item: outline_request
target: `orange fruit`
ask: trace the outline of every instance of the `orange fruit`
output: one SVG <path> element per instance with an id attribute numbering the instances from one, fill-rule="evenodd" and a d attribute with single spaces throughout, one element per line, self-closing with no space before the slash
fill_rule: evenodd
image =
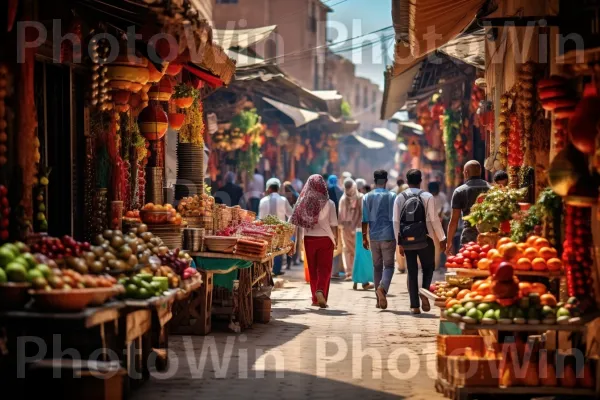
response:
<path id="1" fill-rule="evenodd" d="M 525 253 L 525 252 L 528 247 L 529 246 L 525 243 L 518 243 L 517 246 L 520 252 Z"/>
<path id="2" fill-rule="evenodd" d="M 477 280 L 472 284 L 471 291 L 477 291 L 480 285 L 486 282 L 484 281 L 486 280 Z"/>
<path id="3" fill-rule="evenodd" d="M 530 259 L 525 257 L 523 257 L 519 259 L 515 265 L 515 268 L 518 270 L 527 271 L 532 269 L 532 263 Z"/>
<path id="4" fill-rule="evenodd" d="M 483 270 L 489 270 L 489 269 L 491 265 L 492 261 L 487 258 L 482 258 L 482 259 L 478 261 L 477 265 L 478 269 Z"/>
<path id="5" fill-rule="evenodd" d="M 459 304 L 459 301 L 456 299 L 454 299 L 450 298 L 446 303 L 446 308 L 450 308 L 457 304 Z"/>
<path id="6" fill-rule="evenodd" d="M 517 256 L 518 252 L 518 249 L 516 244 L 511 242 L 501 246 L 499 250 L 504 259 L 504 260 L 509 261 L 513 259 Z"/>
<path id="7" fill-rule="evenodd" d="M 533 270 L 538 271 L 546 271 L 547 269 L 547 265 L 546 260 L 540 257 L 536 258 L 532 261 L 532 266 Z"/>
<path id="8" fill-rule="evenodd" d="M 557 258 L 551 258 L 546 261 L 546 264 L 549 271 L 559 271 L 561 270 L 563 265 L 561 260 Z"/>
<path id="9" fill-rule="evenodd" d="M 540 257 L 540 255 L 537 249 L 533 247 L 528 247 L 524 252 L 524 256 L 530 260 L 533 260 L 539 257 Z"/>
<path id="10" fill-rule="evenodd" d="M 519 282 L 519 289 L 521 292 L 522 296 L 528 296 L 532 291 L 532 287 L 531 283 L 527 282 Z"/>
<path id="11" fill-rule="evenodd" d="M 477 294 L 484 296 L 491 294 L 492 288 L 490 284 L 486 282 L 485 282 L 480 285 L 479 286 L 477 290 Z"/>
<path id="12" fill-rule="evenodd" d="M 541 237 L 534 235 L 533 235 L 528 238 L 527 238 L 526 242 L 528 246 L 534 246 L 535 241 Z"/>
<path id="13" fill-rule="evenodd" d="M 499 249 L 504 245 L 510 243 L 512 243 L 511 239 L 507 237 L 502 237 L 497 241 L 496 248 Z"/>
<path id="14" fill-rule="evenodd" d="M 548 293 L 544 293 L 546 294 L 541 295 L 540 300 L 541 298 L 541 303 L 542 305 L 546 305 L 551 307 L 555 307 L 557 305 L 557 301 L 554 295 Z"/>
<path id="15" fill-rule="evenodd" d="M 546 293 L 547 293 L 547 288 L 544 284 L 540 283 L 532 283 L 531 286 L 531 291 L 534 293 L 538 293 L 540 296 Z"/>
<path id="16" fill-rule="evenodd" d="M 489 294 L 484 297 L 482 301 L 486 303 L 492 303 L 496 301 L 496 296 L 492 294 Z"/>
<path id="17" fill-rule="evenodd" d="M 544 247 L 550 247 L 550 244 L 548 240 L 544 238 L 538 238 L 534 243 L 534 247 L 538 249 L 539 250 Z"/>
<path id="18" fill-rule="evenodd" d="M 553 248 L 549 247 L 542 247 L 539 251 L 539 255 L 546 260 L 548 260 L 552 258 L 556 258 L 558 254 L 557 255 L 557 251 Z"/>
<path id="19" fill-rule="evenodd" d="M 467 294 L 471 292 L 469 289 L 463 289 L 457 294 L 456 299 L 458 300 L 462 300 Z"/>

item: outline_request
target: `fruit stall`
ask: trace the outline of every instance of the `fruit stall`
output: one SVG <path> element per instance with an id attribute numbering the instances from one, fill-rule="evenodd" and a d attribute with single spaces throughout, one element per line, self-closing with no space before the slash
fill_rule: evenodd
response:
<path id="1" fill-rule="evenodd" d="M 594 61 L 586 68 L 567 64 L 563 76 L 548 75 L 540 65 L 530 62 L 521 65 L 516 71 L 515 87 L 499 98 L 499 150 L 494 153 L 499 168 L 508 168 L 509 187 L 495 187 L 478 198 L 465 220 L 479 230 L 478 240 L 462 246 L 457 254 L 447 259 L 445 280 L 420 291 L 440 308 L 440 332 L 437 343 L 437 390 L 450 398 L 475 398 L 485 395 L 573 396 L 577 398 L 598 398 L 600 394 L 597 336 L 599 317 L 599 269 L 595 250 L 600 242 L 597 232 L 598 183 L 596 127 L 598 118 L 591 105 L 598 99 Z"/>
<path id="2" fill-rule="evenodd" d="M 191 256 L 195 239 L 186 230 L 197 232 L 221 223 L 214 208 L 214 200 L 203 190 L 204 121 L 203 101 L 210 93 L 231 81 L 236 65 L 212 39 L 211 27 L 189 0 L 149 5 L 144 1 L 96 1 L 64 0 L 51 4 L 34 0 L 15 1 L 0 35 L 6 45 L 0 51 L 0 369 L 8 384 L 24 388 L 23 393 L 67 384 L 79 399 L 100 386 L 104 397 L 118 399 L 147 378 L 150 359 L 156 359 L 157 370 L 167 364 L 168 333 L 185 322 L 180 316 L 190 310 L 204 284 Z M 17 64 L 17 49 L 38 33 L 30 27 L 22 38 L 15 28 L 19 21 L 62 21 L 62 32 L 75 38 L 53 48 L 51 42 L 27 48 Z M 85 377 L 116 371 L 116 378 L 81 386 L 53 379 L 47 385 L 27 385 L 33 379 L 52 377 L 54 368 L 75 369 L 81 364 Z M 176 153 L 180 169 L 174 197 L 165 188 L 165 157 L 168 151 Z M 64 355 L 52 349 L 75 349 L 77 364 L 64 362 Z M 185 195 L 198 200 L 196 211 L 180 206 Z M 165 144 L 166 135 L 177 136 L 177 148 L 168 148 Z M 203 49 L 200 54 L 186 47 L 192 37 Z M 129 28 L 137 29 L 136 41 L 129 42 L 125 35 Z M 154 34 L 169 34 L 174 40 L 150 40 Z M 130 16 L 126 21 L 114 14 L 116 9 Z M 36 337 L 35 343 L 20 343 L 23 337 Z M 57 334 L 60 339 L 59 347 L 52 347 Z M 44 345 L 49 351 L 36 351 L 36 346 Z"/>

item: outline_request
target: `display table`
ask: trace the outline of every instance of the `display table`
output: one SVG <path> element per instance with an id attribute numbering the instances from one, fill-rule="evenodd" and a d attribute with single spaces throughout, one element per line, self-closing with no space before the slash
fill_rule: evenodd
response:
<path id="1" fill-rule="evenodd" d="M 194 307 L 193 316 L 197 319 L 190 331 L 196 334 L 205 335 L 211 332 L 212 317 L 213 313 L 230 313 L 243 329 L 253 325 L 253 310 L 252 287 L 261 284 L 271 284 L 271 275 L 274 258 L 288 253 L 290 249 L 286 248 L 269 254 L 262 258 L 253 258 L 224 253 L 202 252 L 194 252 L 189 254 L 194 257 L 198 270 L 202 275 L 204 284 L 199 292 L 199 296 L 194 305 L 200 305 L 200 308 Z M 233 302 L 230 306 L 213 309 L 213 297 L 215 286 L 229 290 L 233 293 Z"/>

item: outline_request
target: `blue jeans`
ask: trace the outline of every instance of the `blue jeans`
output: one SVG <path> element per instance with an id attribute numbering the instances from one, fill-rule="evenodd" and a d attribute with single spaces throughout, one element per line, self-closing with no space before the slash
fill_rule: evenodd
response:
<path id="1" fill-rule="evenodd" d="M 387 294 L 394 274 L 395 264 L 396 242 L 395 240 L 390 240 L 388 241 L 371 241 L 370 243 L 373 261 L 374 275 L 374 283 L 376 288 L 382 286 Z"/>
<path id="2" fill-rule="evenodd" d="M 274 258 L 273 274 L 278 275 L 281 273 L 282 265 L 282 261 L 283 255 L 282 257 L 281 255 Z"/>

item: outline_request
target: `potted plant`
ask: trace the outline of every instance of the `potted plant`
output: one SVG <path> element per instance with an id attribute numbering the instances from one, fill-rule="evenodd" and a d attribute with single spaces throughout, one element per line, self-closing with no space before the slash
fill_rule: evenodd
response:
<path id="1" fill-rule="evenodd" d="M 196 97 L 196 90 L 192 88 L 192 87 L 182 83 L 180 83 L 175 86 L 174 91 L 172 98 L 174 104 L 181 108 L 189 108 L 193 103 Z"/>
<path id="2" fill-rule="evenodd" d="M 471 213 L 463 219 L 477 227 L 480 233 L 486 233 L 500 230 L 504 233 L 510 233 L 510 221 L 515 213 L 519 211 L 519 203 L 525 196 L 527 192 L 527 188 L 521 189 L 514 189 L 495 187 L 480 196 L 471 209 Z"/>
<path id="3" fill-rule="evenodd" d="M 169 124 L 172 130 L 179 131 L 182 127 L 184 123 L 185 119 L 185 114 L 181 113 L 169 113 L 168 116 Z"/>

